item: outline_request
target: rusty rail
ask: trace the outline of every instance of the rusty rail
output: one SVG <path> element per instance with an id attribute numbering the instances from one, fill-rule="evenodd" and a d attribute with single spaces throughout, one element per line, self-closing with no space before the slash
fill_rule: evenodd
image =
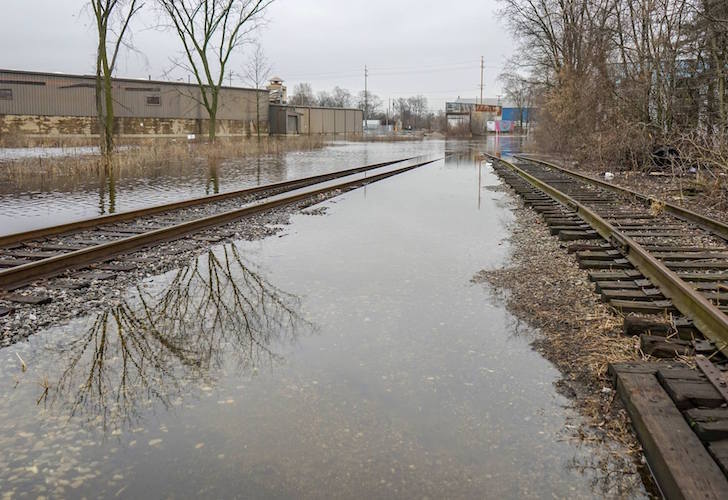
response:
<path id="1" fill-rule="evenodd" d="M 443 158 L 435 158 L 376 174 L 370 177 L 362 177 L 339 183 L 330 182 L 326 187 L 312 186 L 301 188 L 290 194 L 280 194 L 248 204 L 244 207 L 136 235 L 10 268 L 0 271 L 0 289 L 9 289 L 24 285 L 36 279 L 56 275 L 67 270 L 81 267 L 91 263 L 154 244 L 175 239 L 181 236 L 195 232 L 205 228 L 225 223 L 332 191 L 352 188 L 378 181 L 437 161 Z"/>
<path id="2" fill-rule="evenodd" d="M 56 225 L 8 235 L 0 236 L 0 247 L 40 238 L 88 229 L 111 223 L 126 221 L 146 216 L 225 200 L 229 199 L 278 189 L 289 190 L 379 168 L 411 160 L 417 157 L 410 157 L 402 159 L 384 162 L 286 181 L 274 183 L 212 195 L 138 209 Z"/>

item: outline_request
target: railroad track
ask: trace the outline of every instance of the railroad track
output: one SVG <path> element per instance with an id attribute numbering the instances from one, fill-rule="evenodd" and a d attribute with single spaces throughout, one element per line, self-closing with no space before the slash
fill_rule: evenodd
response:
<path id="1" fill-rule="evenodd" d="M 540 160 L 519 156 L 512 162 L 487 155 L 494 159 L 494 169 L 533 209 L 541 214 L 553 234 L 567 243 L 569 252 L 575 254 L 581 267 L 589 270 L 589 276 L 604 300 L 625 315 L 625 333 L 640 335 L 642 347 L 646 353 L 664 357 L 682 354 L 728 352 L 728 226 L 700 215 Z"/>
<path id="2" fill-rule="evenodd" d="M 380 163 L 309 177 L 205 197 L 99 217 L 0 237 L 0 298 L 8 298 L 8 293 L 42 278 L 47 278 L 116 258 L 122 254 L 185 236 L 213 226 L 218 226 L 245 217 L 314 197 L 341 190 L 348 190 L 417 168 L 441 159 L 430 157 L 415 157 Z M 96 272 L 112 273 L 126 270 L 123 263 L 98 267 Z M 13 294 L 14 300 L 32 302 L 43 298 Z"/>
<path id="3" fill-rule="evenodd" d="M 728 280 L 728 226 L 716 220 L 541 160 L 516 155 L 514 163 L 493 157 L 495 170 L 533 209 L 541 214 L 550 229 L 578 259 L 604 300 L 624 314 L 625 335 L 639 335 L 642 352 L 660 358 L 685 358 L 664 363 L 649 361 L 610 363 L 609 370 L 614 386 L 630 417 L 653 476 L 665 498 L 728 498 Z"/>

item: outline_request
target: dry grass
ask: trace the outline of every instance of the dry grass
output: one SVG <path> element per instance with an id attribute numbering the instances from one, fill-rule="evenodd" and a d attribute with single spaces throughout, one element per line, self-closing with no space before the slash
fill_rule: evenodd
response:
<path id="1" fill-rule="evenodd" d="M 322 136 L 292 136 L 290 137 L 262 137 L 260 143 L 256 138 L 234 139 L 220 139 L 213 144 L 203 143 L 189 143 L 183 140 L 148 140 L 131 143 L 119 144 L 118 149 L 113 158 L 113 166 L 116 171 L 122 173 L 126 171 L 196 159 L 217 160 L 250 156 L 273 155 L 288 151 L 317 149 L 326 145 Z M 37 174 L 53 176 L 58 175 L 72 175 L 96 172 L 105 167 L 103 159 L 98 155 L 85 154 L 51 158 L 24 158 L 0 163 L 0 174 L 6 178 Z"/>

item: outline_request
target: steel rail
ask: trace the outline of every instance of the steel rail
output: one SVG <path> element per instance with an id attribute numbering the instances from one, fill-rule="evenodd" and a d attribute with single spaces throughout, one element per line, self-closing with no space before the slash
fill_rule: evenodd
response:
<path id="1" fill-rule="evenodd" d="M 616 246 L 630 262 L 634 266 L 669 298 L 682 314 L 693 321 L 696 327 L 708 338 L 714 341 L 721 351 L 728 352 L 728 317 L 721 311 L 653 256 L 633 239 L 623 234 L 594 211 L 561 191 L 521 169 L 512 163 L 492 155 L 485 155 L 505 165 L 529 183 L 562 204 L 573 210 L 606 240 Z"/>
<path id="2" fill-rule="evenodd" d="M 435 158 L 376 174 L 370 177 L 361 177 L 356 179 L 338 183 L 329 180 L 330 184 L 324 187 L 309 186 L 301 188 L 292 194 L 283 193 L 250 203 L 244 207 L 132 236 L 10 268 L 0 271 L 0 289 L 11 289 L 28 283 L 36 279 L 56 275 L 64 271 L 87 265 L 91 263 L 154 244 L 175 239 L 183 235 L 195 232 L 208 227 L 219 225 L 286 205 L 321 194 L 336 190 L 351 188 L 375 182 L 437 161 L 443 158 Z"/>
<path id="3" fill-rule="evenodd" d="M 728 241 L 728 225 L 715 219 L 702 215 L 690 210 L 654 197 L 648 196 L 631 189 L 614 185 L 596 178 L 544 160 L 524 155 L 512 155 L 516 158 L 541 164 L 585 181 L 593 185 L 607 189 L 617 193 L 629 195 L 648 206 L 654 203 L 662 205 L 664 210 L 680 219 L 693 224 L 722 238 Z"/>
<path id="4" fill-rule="evenodd" d="M 117 213 L 27 231 L 0 236 L 0 247 L 6 246 L 40 238 L 94 228 L 102 225 L 130 220 L 169 211 L 226 200 L 232 198 L 278 189 L 294 189 L 300 187 L 379 168 L 414 159 L 418 157 L 409 157 L 402 159 L 389 161 L 291 180 L 274 183 L 196 198 Z"/>

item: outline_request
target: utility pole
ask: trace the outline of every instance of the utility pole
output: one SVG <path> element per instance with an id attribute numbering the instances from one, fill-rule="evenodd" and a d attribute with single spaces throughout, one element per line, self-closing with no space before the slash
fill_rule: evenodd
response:
<path id="1" fill-rule="evenodd" d="M 483 84 L 484 64 L 484 59 L 482 55 L 481 58 L 481 65 L 480 86 L 480 104 L 483 104 L 483 89 L 484 85 Z"/>
<path id="2" fill-rule="evenodd" d="M 368 70 L 366 64 L 364 69 L 365 85 L 365 99 L 364 120 L 364 129 L 368 128 Z"/>

